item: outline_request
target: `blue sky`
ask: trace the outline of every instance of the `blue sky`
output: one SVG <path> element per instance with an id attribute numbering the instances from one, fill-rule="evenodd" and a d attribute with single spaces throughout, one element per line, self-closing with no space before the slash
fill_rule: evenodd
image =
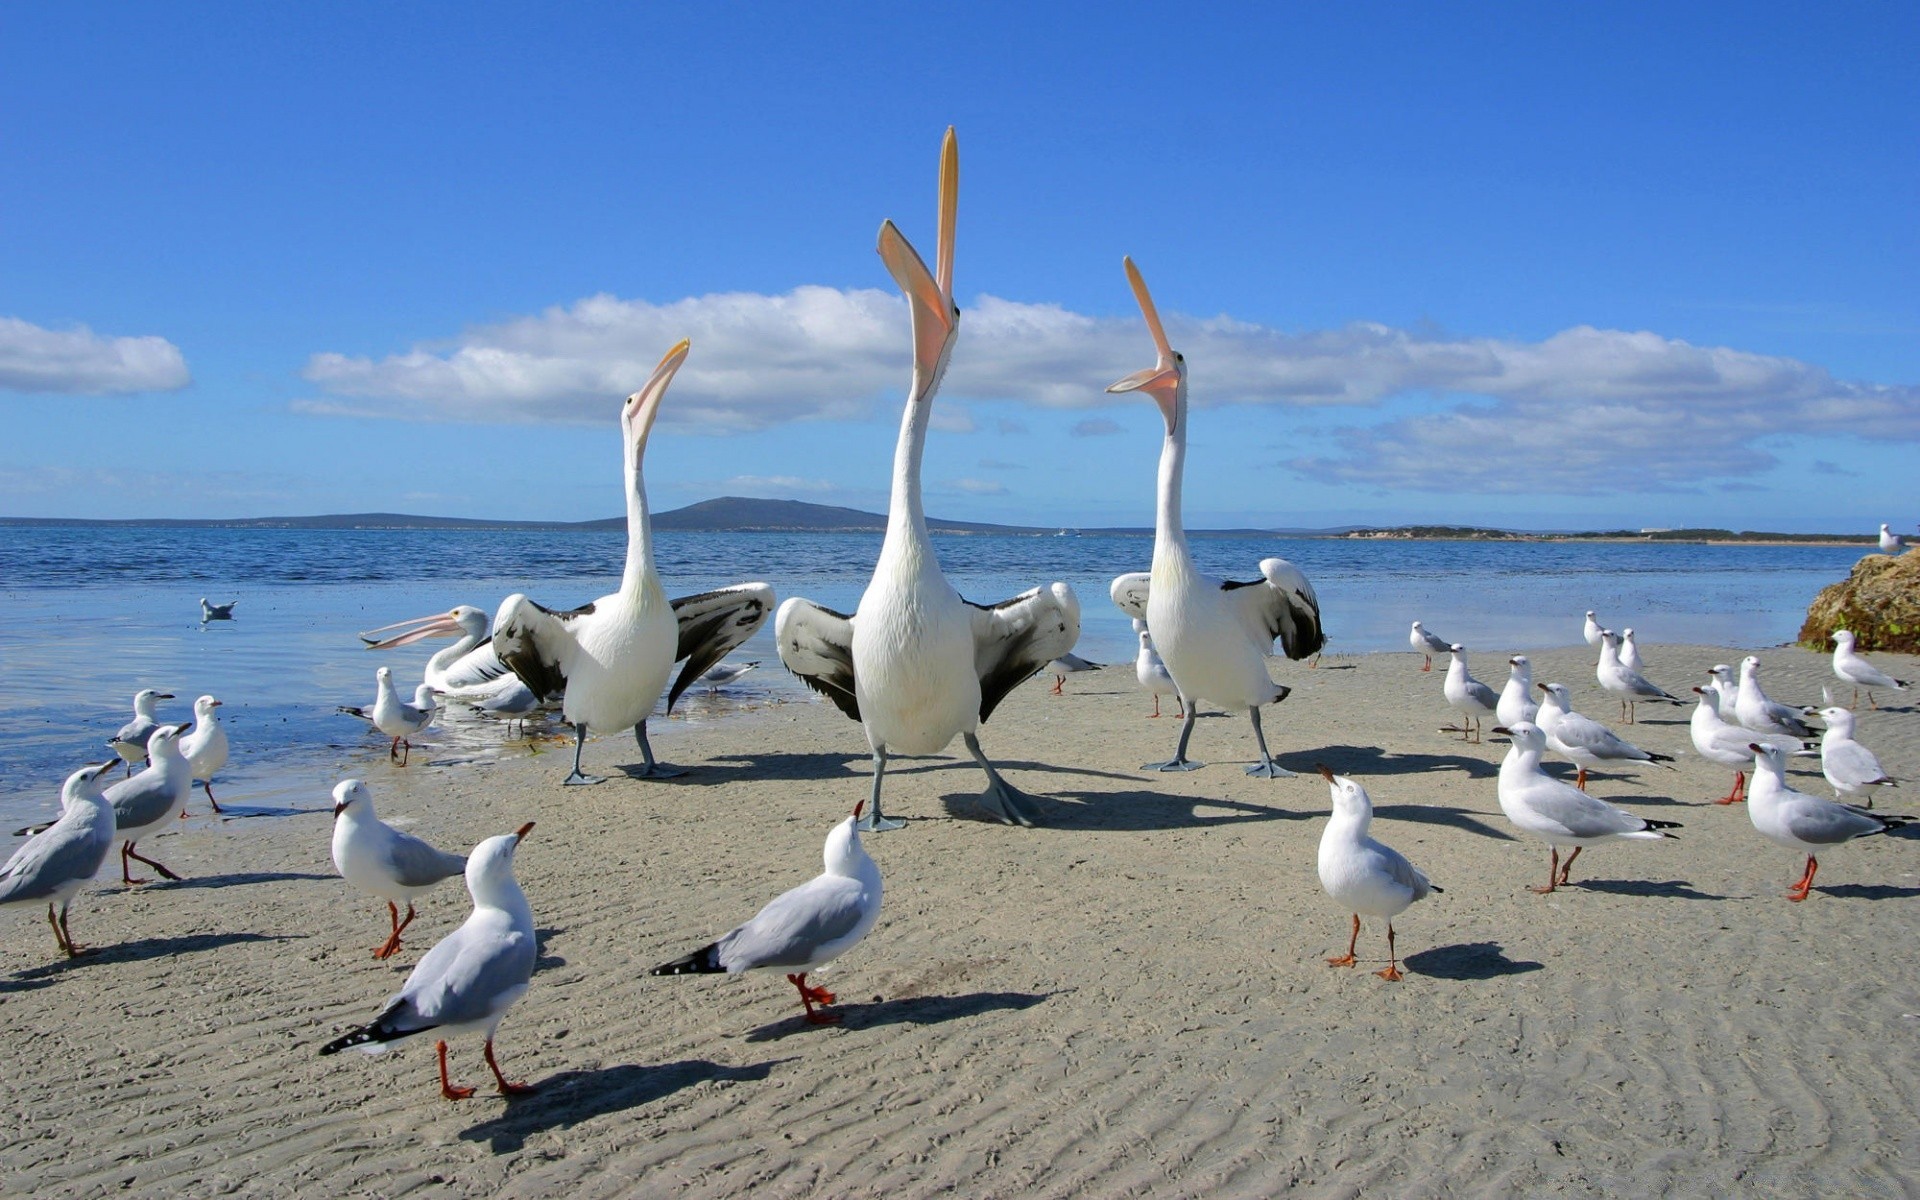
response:
<path id="1" fill-rule="evenodd" d="M 1250 5 L 1139 12 L 1112 5 L 566 7 L 205 5 L 0 7 L 0 506 L 0 515 L 230 516 L 370 510 L 564 520 L 619 513 L 617 405 L 679 335 L 695 341 L 648 452 L 647 479 L 656 509 L 732 493 L 881 508 L 909 358 L 904 310 L 872 246 L 883 217 L 931 253 L 938 138 L 958 127 L 962 172 L 956 280 L 962 331 L 926 463 L 932 513 L 1063 526 L 1148 523 L 1160 426 L 1150 403 L 1100 390 L 1153 357 L 1119 265 L 1134 255 L 1192 368 L 1189 523 L 1282 526 L 1453 520 L 1527 528 L 1639 525 L 1865 530 L 1920 521 L 1911 465 L 1920 436 L 1920 10 L 1909 6 L 1377 7 Z"/>

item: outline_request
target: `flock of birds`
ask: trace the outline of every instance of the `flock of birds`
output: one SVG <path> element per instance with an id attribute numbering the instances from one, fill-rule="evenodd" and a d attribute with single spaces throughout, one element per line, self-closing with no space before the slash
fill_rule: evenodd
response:
<path id="1" fill-rule="evenodd" d="M 1031 827 L 1040 815 L 985 755 L 978 730 L 1012 689 L 1050 666 L 1057 678 L 1096 666 L 1071 654 L 1080 630 L 1079 598 L 1057 581 L 990 605 L 963 600 L 943 575 L 926 526 L 919 478 L 932 405 L 957 337 L 960 312 L 952 297 L 959 152 L 951 129 L 942 146 L 936 250 L 931 269 L 890 220 L 880 227 L 878 254 L 910 303 L 913 369 L 896 451 L 888 525 L 870 584 L 851 615 L 793 596 L 777 606 L 772 586 L 754 581 L 670 600 L 655 567 L 643 468 L 651 428 L 690 343 L 674 345 L 620 411 L 629 546 L 618 591 L 563 611 L 512 595 L 489 617 L 468 605 L 361 634 L 378 650 L 447 635 L 458 640 L 430 658 L 410 704 L 381 666 L 373 705 L 350 709 L 390 738 L 389 756 L 398 766 L 449 697 L 510 720 L 555 703 L 575 738 L 566 787 L 601 783 L 582 764 L 588 734 L 631 731 L 644 763 L 626 774 L 652 780 L 683 773 L 655 757 L 646 722 L 698 682 L 716 688 L 758 665 L 722 661 L 771 618 L 782 664 L 861 727 L 873 759 L 870 793 L 826 835 L 823 873 L 778 897 L 728 934 L 653 969 L 656 975 L 782 971 L 797 990 L 807 1021 L 834 1022 L 833 996 L 806 977 L 862 940 L 879 916 L 883 884 L 860 834 L 901 828 L 881 810 L 889 756 L 939 753 L 958 736 L 986 778 L 980 805 L 999 821 Z M 1189 550 L 1180 507 L 1188 431 L 1187 366 L 1169 341 L 1143 277 L 1130 258 L 1123 267 L 1153 343 L 1156 360 L 1107 389 L 1149 396 L 1164 419 L 1151 569 L 1114 579 L 1110 599 L 1133 618 L 1139 641 L 1136 679 L 1153 696 L 1173 698 L 1182 724 L 1172 756 L 1143 770 L 1195 771 L 1188 751 L 1201 701 L 1248 713 L 1258 756 L 1248 775 L 1288 777 L 1268 748 L 1261 709 L 1288 696 L 1266 667 L 1274 645 L 1294 661 L 1316 655 L 1325 643 L 1318 600 L 1308 579 L 1286 559 L 1264 559 L 1252 581 L 1221 580 L 1199 570 Z M 474 1033 L 502 1094 L 527 1090 L 501 1072 L 492 1047 L 499 1021 L 528 987 L 536 958 L 534 916 L 514 876 L 514 858 L 534 823 L 453 854 L 380 821 L 366 783 L 348 778 L 333 791 L 332 861 L 345 881 L 387 905 L 391 926 L 375 957 L 398 954 L 419 895 L 461 875 L 473 900 L 470 918 L 429 950 L 372 1019 L 321 1048 L 378 1052 L 401 1040 L 434 1037 L 443 1096 L 471 1095 L 448 1078 L 447 1038 Z M 81 955 L 67 928 L 68 904 L 119 843 L 129 886 L 133 859 L 175 876 L 133 847 L 183 814 L 194 782 L 210 785 L 228 754 L 211 695 L 198 699 L 193 726 L 159 724 L 154 703 L 171 696 L 147 689 L 134 697 L 135 720 L 112 739 L 116 757 L 72 773 L 62 788 L 62 816 L 0 867 L 0 905 L 44 904 L 62 952 Z M 1551 846 L 1550 892 L 1585 847 L 1621 839 L 1660 839 L 1674 823 L 1643 820 L 1582 791 L 1589 765 L 1661 760 L 1573 710 L 1564 686 L 1534 683 L 1523 655 L 1500 695 L 1471 677 L 1463 650 L 1413 623 L 1412 648 L 1426 656 L 1449 653 L 1445 697 L 1463 716 L 1461 736 L 1478 738 L 1484 716 L 1513 741 L 1499 776 L 1499 804 L 1516 826 Z M 1712 759 L 1756 773 L 1747 800 L 1760 832 L 1809 853 L 1797 900 L 1811 884 L 1817 851 L 1903 822 L 1788 788 L 1781 765 L 1810 732 L 1799 713 L 1766 700 L 1750 657 L 1734 691 L 1719 667 L 1694 722 L 1696 748 Z M 1322 767 L 1334 807 L 1318 853 L 1325 892 L 1353 916 L 1353 940 L 1336 965 L 1352 965 L 1362 915 L 1387 921 L 1390 980 L 1399 978 L 1391 919 L 1436 889 L 1406 858 L 1370 836 L 1371 803 L 1362 785 Z M 1681 701 L 1647 681 L 1630 629 L 1617 638 L 1587 618 L 1602 648 L 1598 675 L 1631 724 L 1637 703 Z M 1852 713 L 1828 706 L 1824 763 L 1837 789 L 1852 797 L 1892 783 L 1853 736 Z M 1870 690 L 1904 687 L 1873 670 L 1843 634 L 1834 667 L 1842 679 Z M 1546 775 L 1540 761 L 1549 750 L 1581 768 L 1574 786 Z M 202 602 L 202 620 L 232 619 L 232 606 Z M 141 772 L 112 783 L 114 767 L 145 760 Z"/>

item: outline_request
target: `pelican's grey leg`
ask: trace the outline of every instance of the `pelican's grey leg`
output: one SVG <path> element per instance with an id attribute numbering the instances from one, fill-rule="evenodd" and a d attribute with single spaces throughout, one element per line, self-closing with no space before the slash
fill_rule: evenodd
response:
<path id="1" fill-rule="evenodd" d="M 587 731 L 586 723 L 575 724 L 576 742 L 572 772 L 563 781 L 563 786 L 580 786 L 597 784 L 605 781 L 603 777 L 595 777 L 584 774 L 581 768 L 581 756 Z"/>
<path id="2" fill-rule="evenodd" d="M 884 818 L 881 809 L 881 792 L 887 757 L 885 747 L 873 749 L 873 773 L 868 811 L 858 820 L 855 827 L 864 832 L 878 832 L 902 829 L 906 823 L 900 819 Z"/>
<path id="3" fill-rule="evenodd" d="M 1260 763 L 1246 768 L 1246 775 L 1268 778 L 1288 778 L 1297 777 L 1295 773 L 1281 767 L 1271 758 L 1265 742 L 1259 709 L 1256 705 L 1249 710 L 1251 720 L 1260 756 Z"/>
<path id="4" fill-rule="evenodd" d="M 975 733 L 969 732 L 963 735 L 964 743 L 976 762 L 988 777 L 988 786 L 980 796 L 986 809 L 1004 823 L 1032 827 L 1036 824 L 1032 810 L 1025 801 L 1031 799 L 1005 782 L 983 753 Z"/>
<path id="5" fill-rule="evenodd" d="M 1175 756 L 1167 762 L 1143 764 L 1142 769 L 1165 772 L 1198 770 L 1203 764 L 1187 760 L 1186 752 L 1197 715 L 1196 705 L 1182 695 L 1181 701 L 1185 707 L 1185 712 Z"/>
<path id="6" fill-rule="evenodd" d="M 646 729 L 646 721 L 642 720 L 634 726 L 635 739 L 644 756 L 645 768 L 637 776 L 641 778 L 658 779 L 678 778 L 688 773 L 684 770 L 675 768 L 657 761 L 651 749 Z"/>

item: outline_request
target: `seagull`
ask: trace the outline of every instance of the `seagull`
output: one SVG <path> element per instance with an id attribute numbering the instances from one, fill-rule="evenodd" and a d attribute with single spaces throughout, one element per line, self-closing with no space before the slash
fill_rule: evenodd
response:
<path id="1" fill-rule="evenodd" d="M 1595 610 L 1586 610 L 1583 633 L 1586 642 L 1590 645 L 1599 645 L 1602 640 L 1603 628 L 1597 620 Z"/>
<path id="2" fill-rule="evenodd" d="M 514 833 L 489 838 L 476 845 L 468 857 L 465 878 L 475 908 L 466 922 L 429 950 L 411 972 L 399 993 L 390 997 L 374 1021 L 324 1045 L 319 1052 L 327 1056 L 351 1047 L 372 1055 L 384 1052 L 391 1043 L 429 1032 L 436 1034 L 442 1096 L 452 1101 L 472 1096 L 472 1087 L 455 1088 L 447 1074 L 447 1038 L 466 1033 L 484 1033 L 484 1058 L 503 1096 L 533 1091 L 527 1084 L 509 1082 L 501 1072 L 493 1053 L 493 1037 L 508 1008 L 526 992 L 536 961 L 537 948 L 532 911 L 513 873 L 514 852 L 535 824 L 529 821 Z"/>
<path id="3" fill-rule="evenodd" d="M 1636 722 L 1637 703 L 1645 701 L 1665 702 L 1678 705 L 1684 703 L 1652 683 L 1636 670 L 1628 667 L 1620 656 L 1621 637 L 1609 630 L 1603 630 L 1601 652 L 1595 675 L 1603 688 L 1616 694 L 1620 699 L 1622 715 L 1628 725 Z"/>
<path id="4" fill-rule="evenodd" d="M 1664 831 L 1682 827 L 1676 822 L 1643 819 L 1544 774 L 1539 765 L 1546 738 L 1538 726 L 1526 722 L 1510 727 L 1496 727 L 1494 732 L 1508 734 L 1512 743 L 1500 767 L 1497 787 L 1498 801 L 1507 818 L 1521 831 L 1548 843 L 1551 848 L 1549 880 L 1545 887 L 1533 886 L 1529 890 L 1546 895 L 1567 884 L 1571 865 L 1583 848 L 1620 839 L 1656 840 L 1675 836 Z M 1559 849 L 1566 845 L 1574 848 L 1563 865 L 1559 860 Z"/>
<path id="5" fill-rule="evenodd" d="M 1525 655 L 1515 655 L 1509 659 L 1510 675 L 1500 694 L 1496 708 L 1496 722 L 1503 725 L 1510 725 L 1523 721 L 1534 721 L 1539 707 L 1531 698 L 1533 687 L 1530 661 Z"/>
<path id="6" fill-rule="evenodd" d="M 1179 711 L 1175 715 L 1185 718 L 1185 704 L 1163 662 L 1155 650 L 1145 621 L 1136 618 L 1134 622 L 1139 642 L 1139 649 L 1135 659 L 1136 678 L 1140 685 L 1154 695 L 1155 710 L 1151 716 L 1156 719 L 1160 717 L 1160 701 L 1162 696 L 1174 696 Z"/>
<path id="7" fill-rule="evenodd" d="M 742 663 L 733 663 L 723 662 L 711 668 L 698 677 L 698 682 L 705 684 L 710 694 L 716 692 L 721 686 L 730 683 L 760 666 L 759 660 Z"/>
<path id="8" fill-rule="evenodd" d="M 115 812 L 115 825 L 121 848 L 124 884 L 133 885 L 148 881 L 131 877 L 129 859 L 144 862 L 169 881 L 182 878 L 165 866 L 134 851 L 138 840 L 171 828 L 184 811 L 192 788 L 192 767 L 179 748 L 180 737 L 189 727 L 185 725 L 161 726 L 148 742 L 149 764 L 144 770 L 106 789 L 104 796 Z"/>
<path id="9" fill-rule="evenodd" d="M 346 779 L 335 786 L 331 854 L 336 869 L 347 882 L 388 902 L 392 932 L 385 942 L 374 949 L 373 958 L 389 958 L 400 949 L 402 933 L 416 916 L 412 900 L 447 879 L 462 875 L 468 863 L 465 856 L 441 851 L 418 837 L 399 831 L 379 820 L 367 785 L 359 779 Z M 397 905 L 404 902 L 408 908 L 402 921 Z"/>
<path id="10" fill-rule="evenodd" d="M 835 995 L 821 987 L 807 985 L 806 976 L 858 944 L 873 927 L 882 906 L 882 882 L 879 870 L 859 840 L 859 822 L 864 800 L 825 837 L 823 874 L 778 896 L 749 920 L 708 945 L 652 969 L 652 976 L 723 972 L 734 975 L 749 970 L 781 970 L 798 991 L 808 1022 L 816 1024 L 838 1023 L 841 1014 L 814 1008 L 834 1003 Z"/>
<path id="11" fill-rule="evenodd" d="M 1800 739 L 1780 734 L 1758 734 L 1726 721 L 1715 706 L 1713 689 L 1696 687 L 1692 690 L 1699 696 L 1699 701 L 1689 724 L 1693 745 L 1702 757 L 1735 769 L 1736 776 L 1732 791 L 1713 803 L 1724 805 L 1743 802 L 1746 797 L 1746 769 L 1752 761 L 1751 744 L 1757 740 L 1780 746 L 1787 753 L 1799 753 L 1805 745 Z"/>
<path id="12" fill-rule="evenodd" d="M 1837 630 L 1830 636 L 1836 643 L 1832 661 L 1834 674 L 1841 679 L 1854 685 L 1854 706 L 1856 706 L 1860 687 L 1867 687 L 1870 705 L 1877 709 L 1877 701 L 1873 694 L 1873 688 L 1896 691 L 1905 690 L 1908 685 L 1885 674 L 1856 652 L 1857 637 L 1848 630 Z"/>
<path id="13" fill-rule="evenodd" d="M 203 624 L 214 620 L 233 620 L 233 610 L 238 601 L 229 602 L 224 604 L 212 604 L 203 596 L 200 600 L 201 620 Z"/>
<path id="14" fill-rule="evenodd" d="M 1900 554 L 1904 549 L 1905 545 L 1902 536 L 1891 533 L 1889 523 L 1881 523 L 1879 534 L 1879 547 L 1882 554 L 1892 556 Z"/>
<path id="15" fill-rule="evenodd" d="M 575 732 L 574 764 L 563 785 L 592 785 L 605 779 L 584 774 L 580 760 L 588 730 L 631 729 L 646 764 L 638 777 L 661 780 L 685 774 L 655 760 L 645 725 L 665 692 L 668 711 L 693 681 L 750 637 L 771 613 L 775 592 L 765 582 L 735 585 L 669 601 L 654 564 L 652 529 L 642 470 L 650 433 L 670 383 L 688 355 L 690 343 L 683 339 L 666 353 L 642 388 L 625 399 L 621 415 L 628 544 L 620 590 L 573 610 L 557 613 L 517 593 L 505 599 L 494 622 L 493 647 L 500 658 L 538 698 L 562 697 L 562 714 Z M 687 662 L 668 690 L 674 663 Z"/>
<path id="16" fill-rule="evenodd" d="M 1835 789 L 1837 799 L 1859 796 L 1864 797 L 1866 807 L 1871 808 L 1874 788 L 1898 786 L 1896 781 L 1887 775 L 1874 754 L 1866 747 L 1854 739 L 1855 715 L 1846 708 L 1834 706 L 1822 710 L 1818 714 L 1827 726 L 1822 738 L 1820 750 L 1823 775 Z"/>
<path id="17" fill-rule="evenodd" d="M 1618 655 L 1620 664 L 1625 670 L 1637 674 L 1644 674 L 1644 663 L 1632 628 L 1627 628 L 1622 631 Z"/>
<path id="18" fill-rule="evenodd" d="M 433 654 L 423 669 L 423 681 L 441 693 L 463 699 L 527 690 L 500 659 L 489 633 L 490 621 L 484 609 L 459 604 L 448 611 L 385 626 L 358 634 L 369 650 L 386 650 L 433 637 L 456 636 L 456 643 Z M 383 638 L 374 636 L 393 630 L 402 631 Z M 520 703 L 516 697 L 508 697 L 506 703 Z"/>
<path id="19" fill-rule="evenodd" d="M 1122 263 L 1157 350 L 1156 364 L 1109 385 L 1108 393 L 1144 392 L 1154 400 L 1167 425 L 1159 463 L 1155 538 L 1151 571 L 1118 576 L 1110 586 L 1110 596 L 1124 612 L 1148 622 L 1160 655 L 1185 702 L 1185 714 L 1174 758 L 1142 769 L 1183 772 L 1200 766 L 1185 757 L 1200 700 L 1207 699 L 1249 713 L 1260 759 L 1246 774 L 1269 778 L 1292 777 L 1268 753 L 1259 708 L 1285 699 L 1291 690 L 1271 681 L 1265 660 L 1277 638 L 1286 657 L 1298 661 L 1316 654 L 1326 642 L 1317 595 L 1304 574 L 1286 559 L 1270 558 L 1260 562 L 1260 580 L 1224 581 L 1199 571 L 1189 550 L 1181 510 L 1189 415 L 1186 362 L 1171 346 L 1141 273 L 1129 257 Z"/>
<path id="20" fill-rule="evenodd" d="M 1422 622 L 1415 619 L 1411 624 L 1409 641 L 1415 653 L 1423 654 L 1422 672 L 1431 672 L 1432 655 L 1446 653 L 1451 649 L 1451 643 L 1424 629 Z"/>
<path id="21" fill-rule="evenodd" d="M 1464 714 L 1461 727 L 1462 740 L 1466 740 L 1471 732 L 1474 741 L 1480 741 L 1479 728 L 1482 718 L 1496 713 L 1500 697 L 1489 687 L 1469 674 L 1463 645 L 1453 644 L 1448 647 L 1451 656 L 1443 686 L 1443 691 L 1448 704 Z"/>
<path id="22" fill-rule="evenodd" d="M 431 725 L 438 710 L 435 688 L 423 682 L 416 690 L 414 702 L 410 705 L 401 700 L 393 683 L 391 669 L 383 666 L 376 670 L 377 697 L 370 709 L 350 706 L 339 706 L 336 711 L 369 721 L 377 730 L 391 737 L 390 758 L 404 768 L 410 756 L 410 737 L 418 734 Z M 401 750 L 404 745 L 407 752 L 403 757 Z"/>
<path id="23" fill-rule="evenodd" d="M 131 774 L 132 763 L 145 761 L 147 757 L 146 744 L 159 725 L 154 712 L 156 701 L 175 699 L 174 694 L 162 692 L 149 688 L 140 690 L 133 697 L 134 718 L 120 729 L 108 742 Z"/>
<path id="24" fill-rule="evenodd" d="M 78 770 L 68 777 L 62 788 L 63 812 L 59 820 L 21 845 L 0 868 L 0 906 L 47 903 L 48 919 L 61 950 L 70 958 L 88 952 L 74 943 L 67 928 L 68 906 L 81 887 L 101 869 L 115 841 L 116 830 L 113 807 L 104 798 L 102 780 L 121 760 L 112 757 L 103 763 Z"/>
<path id="25" fill-rule="evenodd" d="M 1336 775 L 1324 764 L 1317 768 L 1331 788 L 1333 812 L 1320 840 L 1317 872 L 1326 895 L 1353 914 L 1352 934 L 1346 955 L 1326 960 L 1330 966 L 1354 966 L 1361 914 L 1386 920 L 1390 957 L 1389 967 L 1376 973 L 1388 981 L 1400 981 L 1392 918 L 1432 892 L 1443 892 L 1401 854 L 1368 835 L 1374 809 L 1367 791 L 1352 779 Z"/>
<path id="26" fill-rule="evenodd" d="M 1817 853 L 1821 850 L 1912 823 L 1912 818 L 1870 813 L 1849 805 L 1840 804 L 1790 789 L 1784 778 L 1784 756 L 1777 746 L 1754 743 L 1754 779 L 1749 795 L 1748 813 L 1756 830 L 1772 841 L 1808 855 L 1804 874 L 1786 894 L 1789 901 L 1805 901 L 1818 868 Z"/>
<path id="27" fill-rule="evenodd" d="M 190 763 L 192 781 L 201 783 L 210 805 L 216 813 L 223 811 L 214 796 L 211 787 L 211 777 L 226 765 L 229 755 L 228 738 L 214 711 L 224 703 L 210 695 L 201 695 L 194 703 L 195 722 L 191 731 L 180 742 L 180 750 Z"/>
<path id="28" fill-rule="evenodd" d="M 510 733 L 512 721 L 520 721 L 522 737 L 526 732 L 526 718 L 538 709 L 540 702 L 529 689 L 519 683 L 516 676 L 513 687 L 500 689 L 470 698 L 467 703 L 470 709 L 476 713 L 507 721 Z"/>
<path id="29" fill-rule="evenodd" d="M 1080 602 L 1067 584 L 1057 581 L 987 607 L 964 600 L 943 575 L 924 516 L 920 473 L 934 397 L 947 368 L 958 333 L 959 311 L 953 300 L 954 240 L 958 190 L 958 141 L 949 127 L 942 146 L 935 268 L 930 270 L 890 219 L 881 225 L 877 253 L 909 302 L 913 351 L 912 378 L 896 448 L 887 528 L 871 580 L 851 617 L 797 597 L 785 601 L 776 618 L 777 652 L 790 671 L 862 725 L 874 762 L 866 830 L 899 829 L 904 823 L 883 817 L 880 797 L 889 754 L 937 754 L 958 735 L 988 780 L 980 802 L 1003 823 L 1031 826 L 1036 821 L 1026 796 L 1006 782 L 981 750 L 977 729 L 1014 688 L 1078 642 Z"/>
<path id="30" fill-rule="evenodd" d="M 1713 704 L 1721 719 L 1730 724 L 1737 724 L 1738 679 L 1733 667 L 1728 664 L 1717 664 L 1709 670 L 1710 681 L 1708 688 Z"/>
<path id="31" fill-rule="evenodd" d="M 1755 656 L 1747 656 L 1741 663 L 1735 705 L 1735 717 L 1739 725 L 1759 733 L 1783 734 L 1804 739 L 1813 736 L 1813 729 L 1804 721 L 1802 711 L 1772 701 L 1761 688 L 1758 677 L 1759 659 Z"/>
<path id="32" fill-rule="evenodd" d="M 1546 746 L 1576 764 L 1578 771 L 1574 787 L 1584 791 L 1589 767 L 1608 762 L 1640 761 L 1666 764 L 1674 761 L 1672 756 L 1645 751 L 1627 742 L 1602 724 L 1574 711 L 1568 690 L 1561 684 L 1544 683 L 1537 686 L 1546 694 L 1537 715 L 1537 725 L 1545 737 Z"/>
<path id="33" fill-rule="evenodd" d="M 1050 695 L 1062 695 L 1065 678 L 1068 674 L 1099 670 L 1104 664 L 1094 663 L 1071 653 L 1059 656 L 1048 663 L 1046 669 L 1056 676 Z"/>

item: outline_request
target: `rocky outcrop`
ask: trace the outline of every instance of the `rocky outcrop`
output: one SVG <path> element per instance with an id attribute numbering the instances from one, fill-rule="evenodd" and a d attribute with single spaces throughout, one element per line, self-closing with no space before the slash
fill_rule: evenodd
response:
<path id="1" fill-rule="evenodd" d="M 1847 579 L 1824 588 L 1812 603 L 1798 638 L 1802 645 L 1815 651 L 1831 651 L 1830 634 L 1841 628 L 1856 633 L 1859 650 L 1920 653 L 1920 551 L 1909 551 L 1897 557 L 1872 553 L 1860 559 Z"/>

